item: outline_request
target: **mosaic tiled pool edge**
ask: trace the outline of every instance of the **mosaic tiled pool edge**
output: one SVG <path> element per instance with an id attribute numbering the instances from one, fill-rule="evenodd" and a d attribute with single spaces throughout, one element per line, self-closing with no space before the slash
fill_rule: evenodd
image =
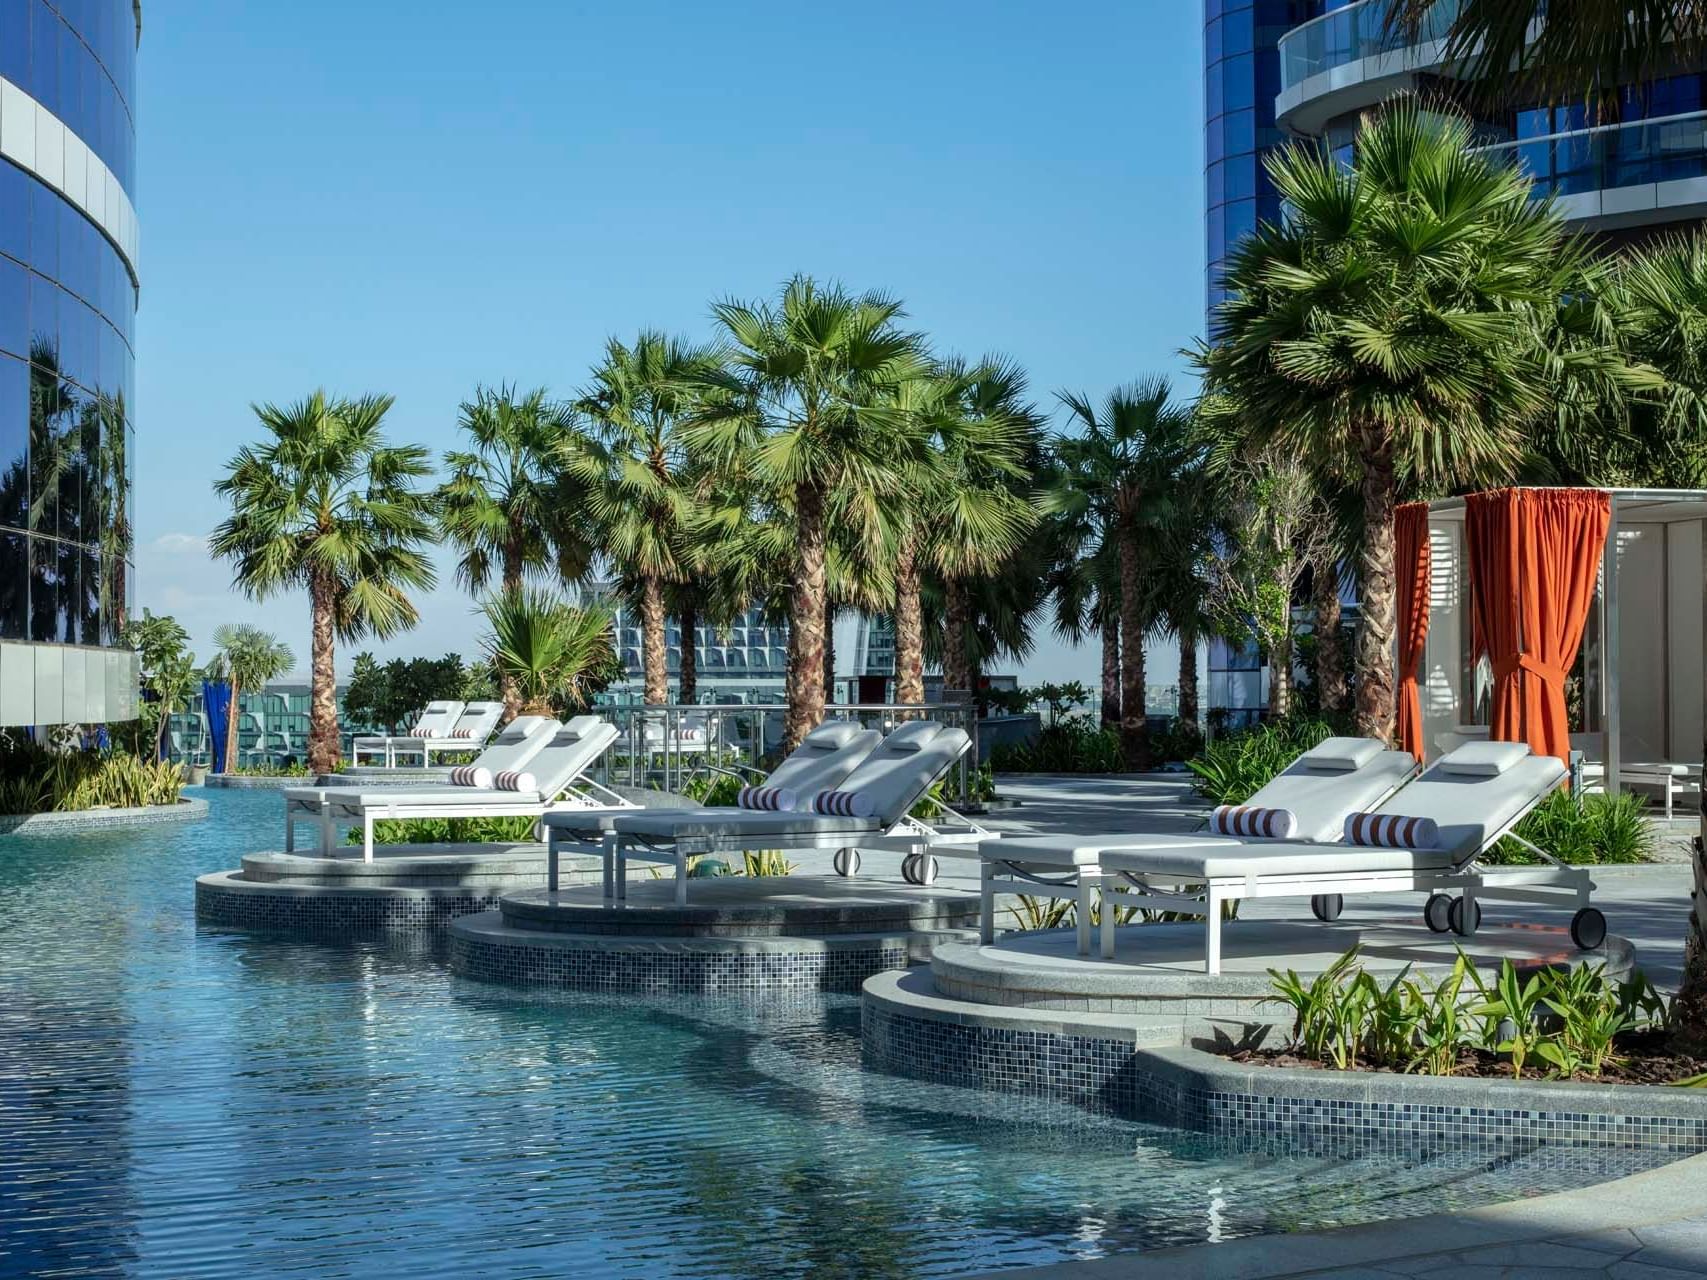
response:
<path id="1" fill-rule="evenodd" d="M 1409 1149 L 1458 1143 L 1533 1146 L 1636 1147 L 1691 1154 L 1707 1150 L 1707 1096 L 1655 1087 L 1544 1085 L 1362 1073 L 1347 1076 L 1243 1067 L 1199 1050 L 1140 1048 L 1128 1040 L 944 1019 L 877 996 L 867 989 L 861 1001 L 862 1058 L 869 1069 L 934 1083 L 1065 1100 L 1118 1115 L 1253 1142 L 1279 1138 L 1295 1149 Z"/>
<path id="2" fill-rule="evenodd" d="M 907 965 L 910 939 L 904 936 L 736 939 L 718 938 L 615 939 L 605 936 L 543 932 L 532 938 L 519 931 L 482 931 L 479 920 L 461 920 L 450 931 L 449 968 L 455 976 L 512 986 L 582 991 L 775 997 L 793 994 L 854 993 L 874 974 Z"/>
<path id="3" fill-rule="evenodd" d="M 139 826 L 202 820 L 209 815 L 208 801 L 195 797 L 184 797 L 174 804 L 105 809 L 46 812 L 26 815 L 0 815 L 0 835 L 54 836 Z"/>
<path id="4" fill-rule="evenodd" d="M 244 881 L 237 872 L 220 872 L 198 877 L 195 882 L 195 909 L 198 922 L 240 928 L 320 933 L 340 931 L 426 929 L 438 929 L 465 915 L 494 910 L 505 887 L 427 888 L 394 887 L 350 889 Z"/>

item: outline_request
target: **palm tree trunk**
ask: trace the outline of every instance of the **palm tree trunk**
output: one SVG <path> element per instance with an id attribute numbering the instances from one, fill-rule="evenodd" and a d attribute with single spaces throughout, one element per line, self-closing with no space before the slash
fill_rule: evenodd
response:
<path id="1" fill-rule="evenodd" d="M 1178 629 L 1179 659 L 1178 694 L 1178 720 L 1182 724 L 1194 727 L 1199 723 L 1199 694 L 1197 670 L 1197 649 L 1198 637 L 1194 627 L 1183 626 Z"/>
<path id="2" fill-rule="evenodd" d="M 970 695 L 975 693 L 966 636 L 970 615 L 970 602 L 964 584 L 954 577 L 945 578 L 945 628 L 943 648 L 943 672 L 945 695 L 949 691 L 962 691 Z"/>
<path id="3" fill-rule="evenodd" d="M 316 570 L 311 580 L 310 590 L 312 613 L 310 723 L 308 751 L 310 773 L 327 774 L 336 772 L 341 754 L 335 690 L 335 644 L 334 640 L 335 586 L 330 574 Z"/>
<path id="4" fill-rule="evenodd" d="M 642 630 L 643 698 L 646 705 L 662 705 L 668 702 L 668 683 L 666 637 L 666 617 L 662 584 L 656 577 L 648 576 L 642 582 L 640 609 Z"/>
<path id="5" fill-rule="evenodd" d="M 1313 568 L 1313 629 L 1316 642 L 1315 677 L 1322 714 L 1333 715 L 1344 711 L 1347 696 L 1342 642 L 1340 634 L 1341 604 L 1338 583 L 1338 564 L 1331 551 L 1322 557 Z"/>
<path id="6" fill-rule="evenodd" d="M 787 676 L 787 709 L 785 717 L 783 750 L 790 753 L 822 719 L 824 702 L 825 638 L 827 609 L 824 493 L 816 485 L 801 485 L 796 489 L 797 561 L 790 602 L 790 659 Z"/>
<path id="7" fill-rule="evenodd" d="M 1363 541 L 1359 558 L 1361 617 L 1356 646 L 1356 733 L 1391 743 L 1395 713 L 1394 644 L 1396 617 L 1395 546 L 1393 522 L 1396 492 L 1393 449 L 1374 426 L 1365 433 L 1362 461 Z"/>
<path id="8" fill-rule="evenodd" d="M 694 704 L 697 700 L 697 652 L 696 648 L 698 624 L 697 611 L 697 601 L 689 590 L 684 589 L 683 600 L 678 613 L 678 625 L 681 641 L 681 656 L 679 668 L 679 686 L 678 701 L 684 704 Z"/>
<path id="9" fill-rule="evenodd" d="M 506 594 L 519 593 L 523 583 L 523 558 L 518 534 L 513 530 L 505 549 L 502 588 Z M 506 725 L 521 712 L 521 695 L 519 686 L 513 672 L 500 672 L 500 692 L 504 706 L 503 720 Z"/>
<path id="10" fill-rule="evenodd" d="M 824 687 L 826 704 L 834 702 L 836 697 L 835 680 L 835 628 L 838 610 L 833 606 L 826 608 L 824 639 Z"/>
<path id="11" fill-rule="evenodd" d="M 234 676 L 230 680 L 230 696 L 226 712 L 226 729 L 224 758 L 221 763 L 223 772 L 230 774 L 236 772 L 238 759 L 238 702 L 240 691 L 238 682 Z"/>
<path id="12" fill-rule="evenodd" d="M 1268 713 L 1271 719 L 1282 719 L 1289 715 L 1292 707 L 1292 663 L 1293 645 L 1289 627 L 1270 645 L 1269 658 L 1269 670 Z"/>
<path id="13" fill-rule="evenodd" d="M 1119 550 L 1121 646 L 1121 734 L 1123 755 L 1127 769 L 1138 771 L 1148 769 L 1150 764 L 1146 719 L 1146 684 L 1144 628 L 1140 597 L 1141 587 L 1140 553 L 1136 531 L 1124 528 L 1119 535 Z"/>
<path id="14" fill-rule="evenodd" d="M 895 566 L 896 592 L 894 619 L 895 653 L 895 698 L 898 703 L 912 705 L 924 702 L 923 667 L 923 627 L 921 598 L 922 584 L 917 562 L 915 538 L 909 530 L 898 549 Z"/>
<path id="15" fill-rule="evenodd" d="M 1110 622 L 1100 627 L 1101 641 L 1101 723 L 1105 727 L 1118 725 L 1120 721 L 1121 693 L 1120 686 L 1121 679 L 1120 646 L 1118 623 Z"/>

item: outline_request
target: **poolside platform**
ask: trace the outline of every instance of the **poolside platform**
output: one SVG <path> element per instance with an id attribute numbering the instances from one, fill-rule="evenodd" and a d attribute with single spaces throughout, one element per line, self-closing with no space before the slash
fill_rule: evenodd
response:
<path id="1" fill-rule="evenodd" d="M 871 975 L 927 959 L 942 944 L 976 938 L 978 900 L 967 890 L 821 875 L 695 878 L 687 906 L 676 905 L 669 880 L 631 879 L 625 902 L 605 901 L 600 887 L 519 891 L 503 895 L 496 910 L 457 919 L 449 930 L 451 971 L 468 978 L 530 987 L 771 997 L 793 993 L 853 992 Z"/>
<path id="2" fill-rule="evenodd" d="M 544 844 L 386 845 L 376 847 L 374 861 L 365 863 L 357 846 L 342 847 L 330 856 L 272 851 L 244 854 L 238 869 L 199 876 L 195 887 L 197 921 L 225 926 L 322 932 L 328 930 L 437 928 L 461 916 L 494 909 L 505 892 L 546 882 L 546 850 Z M 560 872 L 570 884 L 600 878 L 600 864 L 596 858 L 565 857 Z"/>

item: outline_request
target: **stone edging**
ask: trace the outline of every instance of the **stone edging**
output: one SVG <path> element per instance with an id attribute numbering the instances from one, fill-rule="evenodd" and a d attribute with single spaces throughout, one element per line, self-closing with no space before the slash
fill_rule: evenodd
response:
<path id="1" fill-rule="evenodd" d="M 1009 1009 L 983 1010 L 935 997 L 908 974 L 886 973 L 867 981 L 862 998 L 862 1046 L 867 1064 L 894 1074 L 1001 1092 L 1056 1097 L 1137 1117 L 1238 1139 L 1280 1136 L 1313 1150 L 1349 1145 L 1408 1146 L 1445 1141 L 1636 1146 L 1692 1152 L 1707 1150 L 1707 1091 L 1651 1086 L 1526 1082 L 1244 1066 L 1180 1044 L 1189 1030 L 1183 1020 Z"/>
<path id="2" fill-rule="evenodd" d="M 307 775 L 266 775 L 210 774 L 202 785 L 214 789 L 275 789 L 293 786 L 315 786 L 315 779 Z"/>
<path id="3" fill-rule="evenodd" d="M 0 834 L 65 834 L 83 831 L 197 820 L 208 816 L 207 800 L 186 797 L 171 805 L 147 806 L 0 816 Z"/>

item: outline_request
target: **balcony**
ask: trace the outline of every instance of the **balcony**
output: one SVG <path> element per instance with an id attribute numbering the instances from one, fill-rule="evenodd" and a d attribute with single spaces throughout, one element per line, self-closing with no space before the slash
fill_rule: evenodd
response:
<path id="1" fill-rule="evenodd" d="M 1413 86 L 1415 73 L 1440 69 L 1445 38 L 1460 9 L 1460 0 L 1441 0 L 1428 12 L 1414 41 L 1387 29 L 1393 0 L 1361 0 L 1299 25 L 1278 40 L 1281 91 L 1275 101 L 1276 116 L 1285 127 L 1307 134 L 1319 134 L 1331 119 L 1376 103 L 1396 90 Z"/>
<path id="2" fill-rule="evenodd" d="M 1597 230 L 1635 227 L 1707 215 L 1707 111 L 1548 135 L 1480 148 L 1486 153 L 1505 158 L 1520 166 L 1539 186 L 1557 195 L 1563 215 L 1575 222 L 1592 222 Z"/>

